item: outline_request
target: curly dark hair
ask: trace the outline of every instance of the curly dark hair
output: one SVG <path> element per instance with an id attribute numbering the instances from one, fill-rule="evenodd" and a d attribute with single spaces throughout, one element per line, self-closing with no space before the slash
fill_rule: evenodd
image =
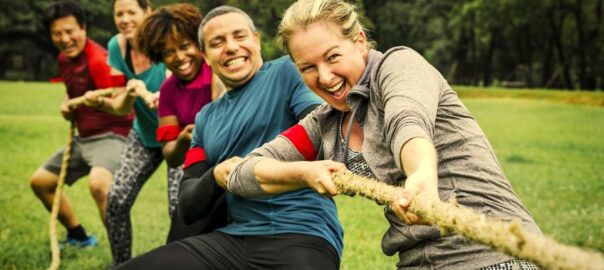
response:
<path id="1" fill-rule="evenodd" d="M 139 29 L 136 40 L 139 51 L 148 56 L 155 63 L 162 61 L 162 54 L 168 40 L 175 41 L 185 39 L 189 39 L 197 44 L 199 48 L 197 31 L 202 19 L 201 11 L 196 7 L 187 3 L 181 3 L 179 4 L 173 4 L 165 6 L 159 8 L 147 17 Z"/>

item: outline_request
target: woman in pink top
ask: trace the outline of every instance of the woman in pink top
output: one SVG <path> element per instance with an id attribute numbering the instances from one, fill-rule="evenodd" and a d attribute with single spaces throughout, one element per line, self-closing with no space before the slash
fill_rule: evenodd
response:
<path id="1" fill-rule="evenodd" d="M 141 26 L 137 40 L 139 48 L 144 54 L 148 55 L 153 62 L 163 62 L 173 74 L 161 85 L 158 109 L 159 125 L 157 132 L 157 139 L 162 145 L 162 152 L 167 162 L 170 167 L 181 167 L 185 159 L 185 154 L 189 148 L 196 114 L 204 105 L 219 97 L 222 93 L 222 85 L 217 77 L 213 77 L 210 67 L 203 61 L 198 42 L 197 27 L 200 23 L 202 18 L 199 9 L 190 4 L 174 4 L 159 8 L 151 15 L 145 21 Z M 182 222 L 176 209 L 172 209 L 172 223 L 168 239 L 170 241 L 197 234 L 204 229 L 194 225 L 188 226 Z M 174 201 L 169 204 L 176 206 L 180 181 L 169 185 L 169 199 Z"/>

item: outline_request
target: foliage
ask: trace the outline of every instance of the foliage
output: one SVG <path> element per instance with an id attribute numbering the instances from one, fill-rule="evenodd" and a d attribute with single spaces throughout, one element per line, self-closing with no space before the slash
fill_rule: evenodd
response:
<path id="1" fill-rule="evenodd" d="M 601 139 L 604 132 L 604 118 L 600 118 L 604 112 L 604 108 L 600 107 L 581 106 L 526 99 L 484 99 L 469 99 L 464 102 L 474 114 L 492 143 L 501 164 L 516 191 L 545 234 L 563 243 L 594 249 L 604 253 L 604 203 L 601 199 L 604 195 L 604 176 L 600 162 L 604 157 L 604 145 Z"/>
<path id="2" fill-rule="evenodd" d="M 381 50 L 400 45 L 410 46 L 426 56 L 451 82 L 459 84 L 574 89 L 604 89 L 604 71 L 599 63 L 604 62 L 604 37 L 603 0 L 551 0 L 533 1 L 511 0 L 492 1 L 488 0 L 435 1 L 412 0 L 351 0 L 365 16 L 363 20 Z M 51 60 L 56 51 L 39 27 L 38 16 L 51 0 L 5 1 L 0 15 L 0 39 L 6 42 L 0 45 L 0 78 L 44 79 L 57 74 Z M 269 60 L 285 53 L 274 43 L 277 26 L 284 10 L 293 1 L 287 0 L 264 1 L 256 0 L 218 0 L 200 1 L 188 1 L 201 8 L 204 13 L 216 6 L 226 4 L 239 7 L 248 12 L 256 23 L 263 37 L 263 55 Z M 111 1 L 79 0 L 90 14 L 90 36 L 103 44 L 116 32 L 112 17 Z M 182 1 L 172 0 L 154 0 L 155 7 Z M 15 61 L 23 57 L 26 67 L 15 68 Z M 17 68 L 23 73 L 14 73 Z"/>
<path id="3" fill-rule="evenodd" d="M 519 89 L 512 89 L 490 88 L 485 92 L 485 88 L 468 86 L 459 86 L 455 88 L 458 95 L 462 98 L 482 98 L 486 97 L 493 98 L 515 98 L 534 99 L 551 101 L 572 104 L 579 104 L 595 106 L 604 106 L 604 92 L 586 92 L 554 91 L 546 89 L 534 89 L 530 91 Z"/>
<path id="4" fill-rule="evenodd" d="M 599 93 L 548 91 L 537 91 L 541 96 L 525 99 L 535 91 L 454 87 L 463 89 L 460 93 L 464 102 L 476 118 L 492 143 L 498 159 L 516 191 L 545 234 L 563 243 L 589 248 L 604 252 L 604 166 L 601 162 L 604 158 L 604 107 L 567 104 L 556 98 L 550 99 L 548 95 L 573 96 L 578 99 L 595 96 Z M 28 178 L 36 168 L 64 143 L 69 125 L 59 116 L 58 105 L 64 95 L 63 84 L 0 82 L 0 154 L 0 182 L 4 183 L 0 197 L 0 212 L 4 214 L 0 222 L 0 269 L 42 269 L 50 264 L 48 234 L 48 214 L 28 186 Z M 393 269 L 398 257 L 387 257 L 380 252 L 381 238 L 387 227 L 382 208 L 371 201 L 358 197 L 337 196 L 336 200 L 340 218 L 345 230 L 345 246 L 341 269 Z M 146 184 L 132 210 L 134 231 L 133 254 L 140 254 L 164 243 L 168 225 L 165 166 L 162 166 Z M 82 179 L 71 187 L 65 189 L 79 218 L 88 230 L 100 238 L 100 246 L 94 249 L 64 251 L 62 259 L 62 269 L 107 269 L 110 265 L 111 259 L 105 231 L 87 187 L 87 179 Z M 463 97 L 466 91 L 487 93 L 486 98 L 476 94 L 471 97 Z M 61 239 L 66 235 L 59 229 Z M 499 93 L 495 98 L 492 92 Z"/>

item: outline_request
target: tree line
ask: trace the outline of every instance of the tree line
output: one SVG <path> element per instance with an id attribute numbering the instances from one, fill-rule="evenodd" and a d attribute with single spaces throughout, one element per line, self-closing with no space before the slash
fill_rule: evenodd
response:
<path id="1" fill-rule="evenodd" d="M 423 55 L 453 84 L 539 88 L 553 88 L 594 90 L 604 88 L 604 60 L 603 11 L 602 0 L 542 0 L 534 1 L 512 0 L 353 0 L 364 16 L 363 21 L 368 28 L 370 37 L 377 41 L 379 51 L 384 51 L 391 47 L 402 45 L 411 47 Z M 40 23 L 40 15 L 51 0 L 2 0 L 0 16 L 0 79 L 46 80 L 58 74 L 54 58 L 57 52 Z M 257 25 L 262 37 L 263 56 L 269 60 L 285 53 L 275 44 L 275 33 L 282 13 L 293 1 L 283 0 L 219 0 L 189 1 L 151 0 L 154 7 L 176 2 L 190 2 L 205 12 L 216 6 L 226 4 L 241 8 L 250 14 Z M 89 36 L 104 45 L 117 31 L 113 22 L 111 1 L 79 0 L 88 12 Z"/>

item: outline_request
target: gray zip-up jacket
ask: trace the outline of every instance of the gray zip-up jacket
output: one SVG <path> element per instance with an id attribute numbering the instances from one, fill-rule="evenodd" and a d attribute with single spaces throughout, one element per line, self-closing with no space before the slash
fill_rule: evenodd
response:
<path id="1" fill-rule="evenodd" d="M 540 233 L 539 229 L 513 190 L 505 176 L 483 131 L 439 72 L 414 50 L 404 47 L 395 47 L 384 54 L 370 49 L 366 68 L 358 84 L 352 88 L 347 101 L 350 107 L 357 110 L 355 117 L 364 130 L 362 153 L 370 168 L 378 180 L 393 185 L 401 185 L 407 179 L 402 169 L 399 154 L 403 145 L 412 138 L 421 137 L 431 140 L 436 149 L 438 160 L 439 196 L 444 202 L 454 195 L 458 203 L 490 216 L 506 220 L 520 219 L 524 227 L 531 232 Z M 398 267 L 408 269 L 477 269 L 513 259 L 484 245 L 476 244 L 458 235 L 440 236 L 439 230 L 433 226 L 403 224 L 387 206 L 384 213 L 391 226 L 382 238 L 382 251 L 389 256 L 399 252 Z M 250 154 L 236 169 L 229 180 L 228 189 L 242 196 L 260 196 L 265 194 L 255 179 L 253 170 L 256 162 L 265 157 L 286 161 L 304 160 L 305 156 L 296 147 L 305 140 L 281 135 Z M 346 152 L 337 132 L 340 112 L 325 103 L 300 122 L 315 151 L 317 160 L 329 159 L 343 163 Z"/>

